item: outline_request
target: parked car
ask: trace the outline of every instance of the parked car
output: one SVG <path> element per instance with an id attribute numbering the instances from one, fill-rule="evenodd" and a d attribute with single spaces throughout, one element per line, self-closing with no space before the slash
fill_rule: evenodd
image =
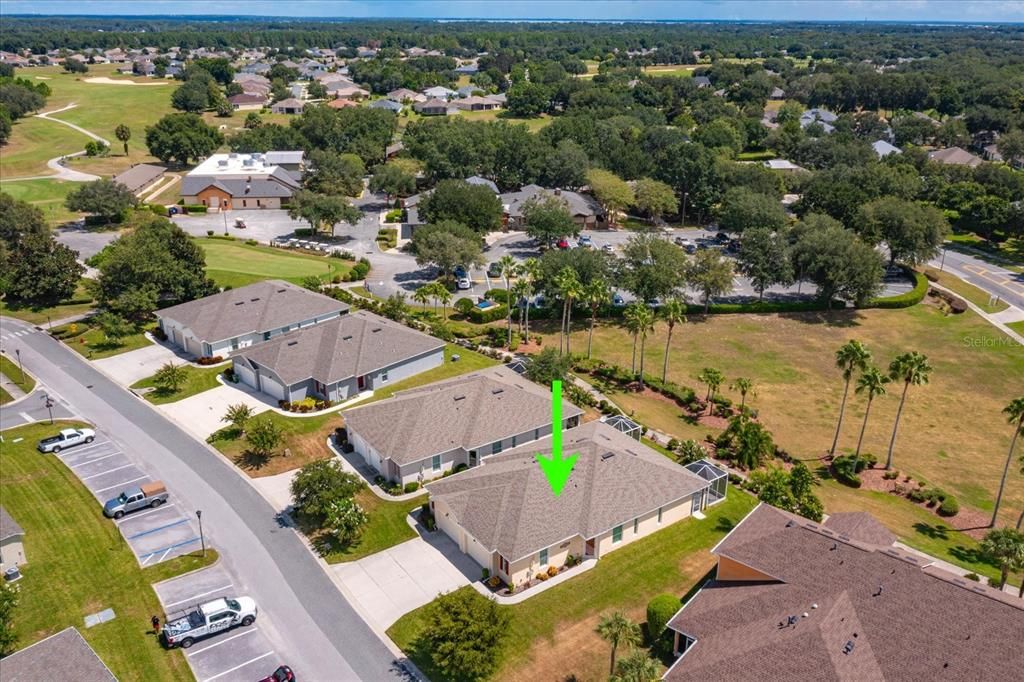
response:
<path id="1" fill-rule="evenodd" d="M 578 242 L 579 246 L 585 248 L 589 248 L 593 246 L 593 242 L 591 236 L 587 235 L 580 235 Z"/>
<path id="2" fill-rule="evenodd" d="M 247 226 L 243 218 L 236 218 L 235 223 L 234 225 L 236 229 L 245 229 Z"/>
<path id="3" fill-rule="evenodd" d="M 104 504 L 103 513 L 109 518 L 120 519 L 127 513 L 145 508 L 155 508 L 167 501 L 168 495 L 165 485 L 161 482 L 157 481 L 124 490 L 116 497 L 109 500 Z"/>
<path id="4" fill-rule="evenodd" d="M 190 648 L 195 641 L 229 629 L 237 625 L 248 626 L 255 622 L 259 610 L 251 597 L 238 597 L 236 598 L 219 598 L 202 604 L 181 618 L 166 623 L 161 632 L 165 644 L 169 647 L 179 646 L 184 649 Z"/>
<path id="5" fill-rule="evenodd" d="M 456 284 L 457 290 L 467 290 L 472 288 L 472 282 L 467 276 L 457 277 Z"/>
<path id="6" fill-rule="evenodd" d="M 488 277 L 495 278 L 500 278 L 502 275 L 502 270 L 500 264 L 497 262 L 491 262 L 488 268 L 487 273 Z"/>
<path id="7" fill-rule="evenodd" d="M 739 252 L 741 244 L 740 239 L 733 239 L 728 242 L 725 248 L 726 252 L 734 254 Z"/>
<path id="8" fill-rule="evenodd" d="M 259 682 L 295 682 L 296 678 L 289 666 L 285 665 L 281 665 L 269 676 L 264 678 Z"/>
<path id="9" fill-rule="evenodd" d="M 546 299 L 541 295 L 537 295 L 534 299 L 532 304 L 535 309 L 539 309 L 544 307 L 546 303 Z"/>
<path id="10" fill-rule="evenodd" d="M 623 297 L 618 293 L 614 293 L 612 299 L 612 305 L 615 307 L 625 307 L 626 303 Z"/>
<path id="11" fill-rule="evenodd" d="M 557 241 L 557 248 L 564 250 L 571 248 L 568 240 L 564 238 Z"/>
<path id="12" fill-rule="evenodd" d="M 717 232 L 714 238 L 717 242 L 721 244 L 725 244 L 729 242 L 729 237 L 726 233 L 722 232 Z"/>
<path id="13" fill-rule="evenodd" d="M 456 265 L 453 272 L 455 278 L 463 278 L 469 276 L 465 267 L 461 265 Z"/>
<path id="14" fill-rule="evenodd" d="M 613 245 L 609 244 L 605 244 L 602 248 L 606 253 L 613 253 L 614 249 Z"/>
<path id="15" fill-rule="evenodd" d="M 57 435 L 40 440 L 37 446 L 38 452 L 47 453 L 58 453 L 63 449 L 81 444 L 87 444 L 93 442 L 95 435 L 95 431 L 87 428 L 80 429 L 63 429 Z"/>
<path id="16" fill-rule="evenodd" d="M 654 309 L 661 307 L 662 301 L 659 297 L 654 297 L 646 301 L 647 306 Z"/>

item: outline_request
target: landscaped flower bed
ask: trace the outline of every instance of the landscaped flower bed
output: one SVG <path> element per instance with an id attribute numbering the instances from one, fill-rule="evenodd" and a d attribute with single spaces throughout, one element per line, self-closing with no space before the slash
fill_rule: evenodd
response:
<path id="1" fill-rule="evenodd" d="M 505 596 L 510 596 L 543 584 L 548 580 L 573 569 L 582 563 L 584 558 L 568 555 L 565 565 L 559 566 L 550 566 L 546 569 L 537 572 L 530 580 L 513 586 L 509 585 L 497 576 L 487 575 L 482 579 L 483 584 L 494 594 Z"/>

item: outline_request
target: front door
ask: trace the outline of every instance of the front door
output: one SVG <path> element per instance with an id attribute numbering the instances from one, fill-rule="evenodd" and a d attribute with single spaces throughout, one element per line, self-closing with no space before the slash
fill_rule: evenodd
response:
<path id="1" fill-rule="evenodd" d="M 362 391 L 365 390 L 366 384 L 366 376 L 359 376 L 357 380 L 357 384 L 358 390 Z"/>
<path id="2" fill-rule="evenodd" d="M 595 539 L 588 539 L 585 543 L 585 556 L 591 557 L 595 556 Z"/>
<path id="3" fill-rule="evenodd" d="M 478 463 L 478 455 L 476 450 L 471 450 L 469 453 L 469 468 L 475 467 Z"/>
<path id="4" fill-rule="evenodd" d="M 699 491 L 693 495 L 691 512 L 696 512 L 701 511 L 702 507 L 702 501 L 703 491 Z"/>

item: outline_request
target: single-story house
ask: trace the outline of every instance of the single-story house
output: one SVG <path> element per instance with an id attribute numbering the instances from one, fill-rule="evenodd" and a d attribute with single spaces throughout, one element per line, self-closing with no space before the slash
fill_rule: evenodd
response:
<path id="1" fill-rule="evenodd" d="M 267 95 L 254 92 L 244 92 L 227 98 L 229 102 L 235 110 L 257 110 L 261 109 L 267 104 L 268 100 Z"/>
<path id="2" fill-rule="evenodd" d="M 711 80 L 706 76 L 694 76 L 692 79 L 693 83 L 699 88 L 704 88 L 712 86 Z"/>
<path id="3" fill-rule="evenodd" d="M 30 682 L 38 680 L 59 680 L 63 682 L 117 682 L 117 679 L 75 627 L 69 627 L 57 633 L 5 657 L 0 668 L 0 682 Z"/>
<path id="4" fill-rule="evenodd" d="M 492 180 L 479 176 L 471 176 L 465 179 L 465 183 L 472 185 L 485 186 L 492 190 L 496 195 L 499 194 L 499 190 L 496 184 Z"/>
<path id="5" fill-rule="evenodd" d="M 290 331 L 322 323 L 346 314 L 350 306 L 334 299 L 281 280 L 267 280 L 155 311 L 159 325 L 170 343 L 197 357 L 221 356 L 267 341 Z"/>
<path id="6" fill-rule="evenodd" d="M 349 99 L 335 99 L 327 102 L 327 106 L 328 106 L 334 109 L 340 109 L 347 108 L 356 107 L 360 106 L 356 101 Z"/>
<path id="7" fill-rule="evenodd" d="M 437 477 L 461 464 L 471 468 L 478 466 L 484 459 L 508 449 L 543 438 L 551 433 L 551 395 L 548 390 L 521 377 L 509 369 L 499 366 L 422 387 L 400 392 L 385 400 L 343 411 L 350 442 L 367 463 L 387 479 L 403 484 Z M 570 429 L 578 424 L 583 411 L 563 400 L 563 426 Z"/>
<path id="8" fill-rule="evenodd" d="M 424 102 L 417 103 L 413 105 L 414 110 L 418 113 L 424 116 L 445 115 L 450 115 L 456 113 L 457 109 L 446 99 L 433 98 Z"/>
<path id="9" fill-rule="evenodd" d="M 805 172 L 806 169 L 786 159 L 772 159 L 764 161 L 764 165 L 767 169 L 784 172 Z"/>
<path id="10" fill-rule="evenodd" d="M 181 193 L 186 204 L 202 204 L 214 210 L 229 210 L 235 208 L 282 208 L 301 186 L 301 175 L 303 151 L 271 151 L 266 153 L 233 153 L 212 155 L 182 178 Z"/>
<path id="11" fill-rule="evenodd" d="M 878 140 L 872 143 L 872 147 L 878 157 L 879 158 L 883 158 L 891 154 L 901 154 L 902 150 L 885 140 Z"/>
<path id="12" fill-rule="evenodd" d="M 21 527 L 9 514 L 4 507 L 0 505 L 0 569 L 18 566 L 25 563 L 26 559 L 23 545 L 24 531 Z"/>
<path id="13" fill-rule="evenodd" d="M 279 400 L 294 401 L 309 397 L 341 402 L 365 391 L 371 391 L 391 381 L 398 381 L 443 364 L 445 343 L 435 338 L 368 312 L 356 312 L 277 336 L 268 341 L 241 351 L 234 356 L 233 369 L 242 382 Z"/>
<path id="14" fill-rule="evenodd" d="M 761 503 L 711 551 L 717 558 L 716 574 L 668 621 L 678 658 L 662 678 L 670 682 L 717 680 L 947 680 L 955 682 L 1020 679 L 1024 664 L 1021 634 L 1024 630 L 1024 603 L 1016 597 L 949 573 L 927 560 L 893 546 L 894 536 L 867 514 L 837 515 L 820 524 Z"/>
<path id="15" fill-rule="evenodd" d="M 983 164 L 983 159 L 959 147 L 955 146 L 930 152 L 928 154 L 929 161 L 930 160 L 949 165 L 958 165 L 967 166 L 973 168 Z"/>
<path id="16" fill-rule="evenodd" d="M 591 422 L 563 432 L 563 451 L 577 456 L 571 475 L 558 497 L 554 495 L 537 459 L 551 455 L 551 437 L 487 459 L 479 467 L 427 484 L 431 509 L 438 526 L 487 571 L 510 585 L 520 586 L 551 566 L 562 567 L 569 556 L 595 559 L 704 509 L 708 481 L 604 423 Z"/>
<path id="17" fill-rule="evenodd" d="M 282 114 L 303 114 L 305 103 L 293 97 L 276 102 L 272 105 L 271 110 L 273 113 Z"/>
<path id="18" fill-rule="evenodd" d="M 582 229 L 603 229 L 606 225 L 606 216 L 603 209 L 598 202 L 588 195 L 566 190 L 557 189 L 548 189 L 533 184 L 522 187 L 519 191 L 501 194 L 500 199 L 504 208 L 504 221 L 507 229 L 518 229 L 522 226 L 523 216 L 523 208 L 527 202 L 536 197 L 543 196 L 552 196 L 559 197 L 564 200 L 576 224 Z"/>
<path id="19" fill-rule="evenodd" d="M 436 99 L 449 100 L 457 96 L 457 92 L 443 86 L 435 86 L 424 89 L 422 92 L 428 99 Z"/>
<path id="20" fill-rule="evenodd" d="M 425 95 L 407 88 L 398 88 L 398 89 L 388 92 L 386 98 L 398 102 L 422 102 L 430 99 Z"/>
<path id="21" fill-rule="evenodd" d="M 486 91 L 482 88 L 478 86 L 474 85 L 466 85 L 458 88 L 456 92 L 460 98 L 466 98 L 471 96 L 478 92 L 486 95 Z"/>
<path id="22" fill-rule="evenodd" d="M 483 111 L 501 108 L 502 104 L 488 96 L 472 95 L 461 99 L 455 100 L 454 104 L 457 109 L 469 111 Z"/>
<path id="23" fill-rule="evenodd" d="M 336 81 L 327 84 L 325 87 L 327 93 L 335 98 L 346 99 L 360 99 L 369 96 L 370 92 L 352 83 L 343 81 Z"/>
<path id="24" fill-rule="evenodd" d="M 370 108 L 381 109 L 385 109 L 393 112 L 397 114 L 403 110 L 404 106 L 400 103 L 391 99 L 379 99 L 372 102 L 368 105 Z"/>
<path id="25" fill-rule="evenodd" d="M 775 86 L 769 96 L 769 99 L 774 100 L 781 100 L 785 99 L 785 91 L 781 88 Z"/>
<path id="26" fill-rule="evenodd" d="M 134 194 L 138 194 L 143 190 L 153 185 L 163 177 L 165 171 L 164 167 L 151 164 L 137 164 L 113 177 L 114 182 L 123 186 Z"/>

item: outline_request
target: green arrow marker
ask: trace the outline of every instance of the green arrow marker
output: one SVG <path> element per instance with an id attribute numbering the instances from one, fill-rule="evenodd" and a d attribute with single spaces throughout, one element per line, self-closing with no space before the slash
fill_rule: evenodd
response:
<path id="1" fill-rule="evenodd" d="M 561 493 L 570 476 L 579 453 L 575 453 L 567 457 L 563 457 L 562 446 L 562 391 L 561 380 L 552 382 L 552 444 L 551 455 L 546 457 L 539 452 L 537 456 L 540 466 L 548 481 L 554 494 L 557 498 Z"/>

